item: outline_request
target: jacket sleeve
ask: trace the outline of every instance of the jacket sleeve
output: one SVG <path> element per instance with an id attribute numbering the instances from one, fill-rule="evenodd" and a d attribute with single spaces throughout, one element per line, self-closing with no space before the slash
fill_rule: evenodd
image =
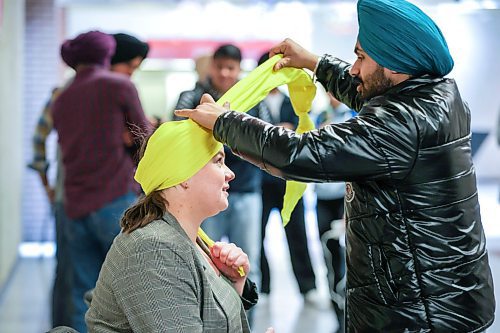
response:
<path id="1" fill-rule="evenodd" d="M 27 166 L 45 176 L 49 167 L 49 163 L 47 162 L 46 149 L 46 142 L 48 137 L 53 129 L 53 124 L 51 112 L 51 107 L 54 99 L 57 94 L 56 90 L 54 90 L 51 98 L 46 104 L 40 116 L 36 126 L 32 141 L 33 143 L 33 161 Z"/>
<path id="2" fill-rule="evenodd" d="M 332 93 L 334 97 L 352 109 L 358 111 L 362 108 L 363 103 L 356 89 L 357 87 L 357 81 L 348 73 L 352 66 L 352 65 L 337 58 L 325 54 L 320 60 L 316 73 L 317 80 L 321 83 L 328 92 Z"/>
<path id="3" fill-rule="evenodd" d="M 293 131 L 274 126 L 247 115 L 237 112 L 227 112 L 218 117 L 214 130 L 214 138 L 227 145 L 238 155 L 274 175 L 282 178 L 306 182 L 353 181 L 375 180 L 405 177 L 413 165 L 416 154 L 415 124 L 409 119 L 398 119 L 397 108 L 386 107 L 365 107 L 359 115 L 343 123 L 326 125 L 324 128 L 299 135 Z"/>
<path id="4" fill-rule="evenodd" d="M 256 284 L 249 279 L 247 278 L 244 285 L 243 292 L 240 298 L 242 302 L 243 306 L 245 310 L 249 310 L 250 309 L 257 304 L 258 298 L 258 294 Z"/>

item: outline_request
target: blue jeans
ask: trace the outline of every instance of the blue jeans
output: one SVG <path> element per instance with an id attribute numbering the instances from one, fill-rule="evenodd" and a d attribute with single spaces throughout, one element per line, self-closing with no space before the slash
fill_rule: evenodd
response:
<path id="1" fill-rule="evenodd" d="M 89 290 L 94 288 L 97 281 L 100 270 L 108 251 L 115 237 L 120 231 L 120 226 L 119 222 L 123 213 L 135 200 L 136 196 L 132 191 L 115 199 L 106 205 L 84 217 L 68 221 L 68 238 L 72 264 L 73 278 L 73 289 L 72 293 L 73 307 L 73 311 L 72 327 L 80 332 L 87 332 L 85 321 L 85 314 L 88 309 L 84 301 L 84 293 Z"/>
<path id="2" fill-rule="evenodd" d="M 258 286 L 260 286 L 260 244 L 262 204 L 261 194 L 257 192 L 241 193 L 230 193 L 229 198 L 229 204 L 228 208 L 217 215 L 204 221 L 201 228 L 215 241 L 221 240 L 222 237 L 226 236 L 230 242 L 234 243 L 244 251 L 248 255 L 251 267 L 250 272 L 248 277 Z"/>
<path id="3" fill-rule="evenodd" d="M 53 210 L 55 218 L 56 232 L 56 265 L 55 276 L 52 293 L 52 326 L 71 326 L 72 322 L 72 291 L 71 287 L 72 283 L 72 269 L 69 244 L 65 230 L 69 222 L 64 210 L 64 204 L 61 202 L 55 202 L 53 206 Z"/>

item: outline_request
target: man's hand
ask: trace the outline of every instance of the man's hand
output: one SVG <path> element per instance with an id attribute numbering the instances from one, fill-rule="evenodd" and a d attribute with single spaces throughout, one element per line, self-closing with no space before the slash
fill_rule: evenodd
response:
<path id="1" fill-rule="evenodd" d="M 132 147 L 134 144 L 134 139 L 132 133 L 129 131 L 131 130 L 126 129 L 122 134 L 122 138 L 124 143 L 126 147 Z"/>
<path id="2" fill-rule="evenodd" d="M 287 38 L 282 42 L 275 46 L 271 48 L 269 58 L 277 54 L 283 54 L 283 58 L 281 59 L 275 64 L 274 69 L 275 71 L 281 69 L 285 67 L 292 67 L 301 69 L 306 68 L 313 72 L 320 57 L 308 51 L 298 44 L 291 39 Z"/>
<path id="3" fill-rule="evenodd" d="M 48 185 L 44 185 L 44 188 L 47 195 L 48 199 L 51 204 L 54 204 L 55 202 L 55 189 L 52 187 Z"/>
<path id="4" fill-rule="evenodd" d="M 39 171 L 39 175 L 43 186 L 47 196 L 50 203 L 50 204 L 54 204 L 55 202 L 55 188 L 51 186 L 50 185 L 48 180 L 47 175 L 45 171 Z"/>
<path id="5" fill-rule="evenodd" d="M 191 119 L 200 125 L 212 131 L 218 117 L 223 113 L 229 110 L 229 104 L 227 101 L 224 105 L 224 107 L 219 106 L 209 94 L 203 94 L 199 105 L 194 109 L 183 109 L 174 111 L 175 115 L 182 117 L 190 118 Z"/>

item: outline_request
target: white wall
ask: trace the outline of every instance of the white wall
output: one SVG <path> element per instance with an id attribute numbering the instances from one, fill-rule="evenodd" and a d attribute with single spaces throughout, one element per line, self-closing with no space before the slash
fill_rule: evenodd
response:
<path id="1" fill-rule="evenodd" d="M 21 233 L 21 175 L 24 168 L 22 156 L 22 133 L 23 107 L 22 102 L 23 80 L 23 70 L 24 10 L 24 0 L 4 0 L 0 30 L 0 150 L 1 154 L 0 161 L 0 289 L 3 285 L 17 258 L 17 247 L 20 241 Z"/>

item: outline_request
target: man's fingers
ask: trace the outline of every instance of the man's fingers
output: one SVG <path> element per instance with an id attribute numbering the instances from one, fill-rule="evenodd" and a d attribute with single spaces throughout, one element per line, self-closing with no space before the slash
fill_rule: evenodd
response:
<path id="1" fill-rule="evenodd" d="M 271 49 L 269 53 L 269 58 L 270 58 L 277 54 L 283 54 L 285 53 L 287 48 L 287 44 L 291 41 L 289 38 L 286 38 L 285 40 L 274 47 L 272 48 Z"/>
<path id="2" fill-rule="evenodd" d="M 275 65 L 273 69 L 275 70 L 273 71 L 277 71 L 285 67 L 287 67 L 288 64 L 290 59 L 287 57 L 283 57 L 285 58 L 280 59 Z"/>
<path id="3" fill-rule="evenodd" d="M 283 51 L 282 51 L 280 46 L 278 46 L 270 50 L 269 54 L 269 58 L 272 58 L 274 55 L 279 54 L 283 54 Z"/>
<path id="4" fill-rule="evenodd" d="M 215 103 L 215 102 L 211 95 L 206 93 L 202 95 L 200 102 L 200 104 L 207 103 Z"/>
<path id="5" fill-rule="evenodd" d="M 174 113 L 176 116 L 189 118 L 193 111 L 189 109 L 181 109 L 179 110 L 175 110 Z"/>
<path id="6" fill-rule="evenodd" d="M 223 106 L 226 110 L 230 110 L 230 104 L 227 100 L 223 105 Z"/>

